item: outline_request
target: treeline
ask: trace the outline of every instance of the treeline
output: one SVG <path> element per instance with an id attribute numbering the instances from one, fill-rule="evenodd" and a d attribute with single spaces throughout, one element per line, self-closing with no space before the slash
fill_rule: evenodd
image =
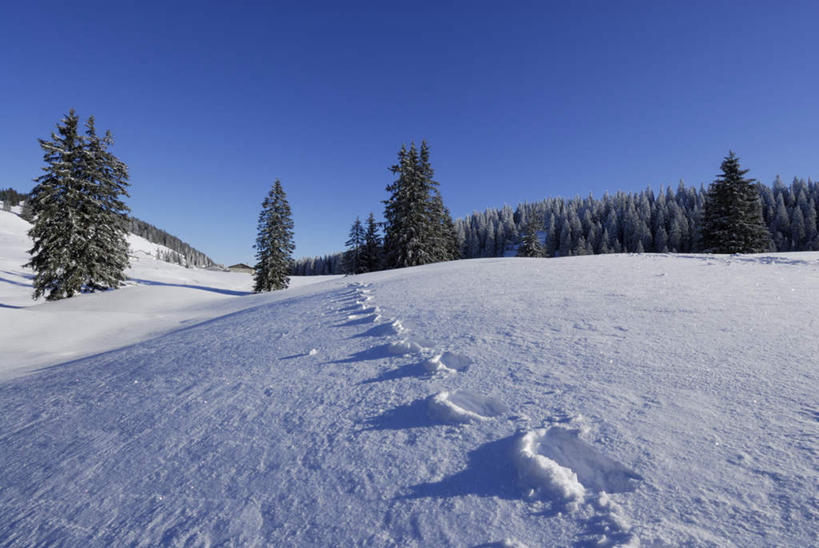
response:
<path id="1" fill-rule="evenodd" d="M 637 193 L 606 194 L 601 197 L 549 198 L 541 201 L 476 212 L 454 223 L 462 258 L 494 257 L 514 254 L 531 222 L 540 228 L 538 234 L 546 256 L 552 257 L 594 254 L 636 252 L 703 252 L 701 228 L 703 209 L 707 192 L 705 187 L 687 187 L 681 181 L 676 189 L 668 187 L 656 193 L 650 188 Z M 796 178 L 787 186 L 778 176 L 772 186 L 758 184 L 764 222 L 770 233 L 772 245 L 770 251 L 819 251 L 819 208 L 819 182 Z M 293 275 L 345 274 L 343 252 L 295 261 Z"/>
<path id="2" fill-rule="evenodd" d="M 293 265 L 291 270 L 291 274 L 297 276 L 344 274 L 344 269 L 343 252 L 321 256 L 300 258 L 293 261 Z"/>
<path id="3" fill-rule="evenodd" d="M 402 268 L 459 259 L 461 255 L 454 222 L 444 202 L 430 162 L 430 150 L 426 142 L 422 141 L 419 149 L 413 142 L 408 148 L 403 144 L 398 154 L 398 162 L 389 168 L 397 178 L 385 188 L 390 196 L 383 201 L 385 222 L 377 224 L 371 211 L 364 226 L 358 216 L 350 229 L 346 252 L 320 257 L 301 259 L 293 262 L 290 273 L 298 275 L 335 274 L 358 274 L 386 269 Z"/>
<path id="4" fill-rule="evenodd" d="M 707 192 L 706 188 L 687 187 L 681 182 L 676 190 L 669 187 L 655 194 L 650 188 L 638 193 L 618 193 L 597 199 L 592 197 L 571 199 L 553 198 L 512 208 L 490 209 L 455 222 L 463 256 L 469 258 L 500 256 L 513 253 L 531 218 L 542 227 L 541 240 L 548 257 L 629 252 L 703 252 L 701 229 L 702 214 Z M 773 186 L 757 185 L 762 205 L 763 218 L 772 240 L 772 251 L 804 251 L 819 250 L 819 228 L 817 224 L 819 197 L 819 183 L 797 179 L 787 186 L 778 177 Z"/>
<path id="5" fill-rule="evenodd" d="M 194 248 L 182 240 L 151 224 L 134 217 L 128 217 L 128 231 L 153 243 L 167 247 L 171 251 L 157 252 L 156 258 L 163 261 L 188 267 L 199 267 L 203 268 L 215 265 L 214 261 L 202 252 Z M 30 222 L 34 221 L 30 214 L 30 208 L 26 208 L 26 203 L 29 198 L 29 194 L 19 192 L 12 188 L 0 190 L 0 201 L 9 207 L 23 204 L 23 218 Z"/>
<path id="6" fill-rule="evenodd" d="M 27 195 L 19 192 L 12 188 L 5 189 L 0 189 L 0 199 L 4 204 L 4 206 L 11 207 L 19 205 L 21 202 L 25 201 Z"/>
<path id="7" fill-rule="evenodd" d="M 203 268 L 215 265 L 214 261 L 205 254 L 165 231 L 132 216 L 129 220 L 129 232 L 144 238 L 153 243 L 164 246 L 170 249 L 173 253 L 166 253 L 158 254 L 157 259 L 189 267 L 198 267 Z"/>

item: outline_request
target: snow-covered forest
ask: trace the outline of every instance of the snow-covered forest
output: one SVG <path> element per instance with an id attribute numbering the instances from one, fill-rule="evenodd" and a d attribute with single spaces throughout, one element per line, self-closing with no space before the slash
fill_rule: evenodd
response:
<path id="1" fill-rule="evenodd" d="M 169 248 L 173 253 L 163 255 L 157 258 L 164 261 L 187 266 L 204 268 L 215 265 L 214 261 L 204 253 L 194 248 L 187 243 L 165 231 L 135 217 L 130 217 L 129 222 L 129 231 L 153 243 Z"/>
<path id="2" fill-rule="evenodd" d="M 493 257 L 514 255 L 524 228 L 533 217 L 542 224 L 541 237 L 548 257 L 630 252 L 700 252 L 700 223 L 706 188 L 686 186 L 681 182 L 676 189 L 669 187 L 655 192 L 649 188 L 638 193 L 617 192 L 600 197 L 548 198 L 541 201 L 485 210 L 454 220 L 463 258 Z M 773 185 L 758 185 L 763 207 L 764 220 L 769 229 L 774 247 L 771 251 L 819 251 L 819 227 L 817 223 L 819 200 L 819 182 L 795 178 L 789 186 L 778 177 Z M 343 273 L 343 252 L 295 260 L 294 275 L 322 275 Z"/>

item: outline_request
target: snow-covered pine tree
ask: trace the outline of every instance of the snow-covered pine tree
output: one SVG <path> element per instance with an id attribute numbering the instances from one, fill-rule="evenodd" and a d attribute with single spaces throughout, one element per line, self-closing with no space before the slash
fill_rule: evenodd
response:
<path id="1" fill-rule="evenodd" d="M 364 272 L 373 272 L 381 269 L 382 245 L 382 241 L 378 231 L 378 226 L 374 218 L 374 214 L 370 211 L 366 224 L 366 230 L 364 236 L 364 243 L 360 260 Z"/>
<path id="2" fill-rule="evenodd" d="M 738 157 L 731 151 L 721 164 L 722 172 L 710 187 L 706 195 L 704 214 L 702 221 L 702 238 L 704 251 L 715 253 L 755 253 L 767 251 L 771 246 L 770 235 L 763 221 L 762 208 L 758 190 L 753 180 L 743 177 L 749 170 L 741 170 Z"/>
<path id="3" fill-rule="evenodd" d="M 88 207 L 90 215 L 88 247 L 85 252 L 89 267 L 89 275 L 86 285 L 92 289 L 100 289 L 118 287 L 125 279 L 124 270 L 129 267 L 127 237 L 129 220 L 129 209 L 122 200 L 122 196 L 127 196 L 128 178 L 127 166 L 107 149 L 113 145 L 113 138 L 109 130 L 101 139 L 96 133 L 94 117 L 90 116 L 86 124 L 86 142 L 85 151 L 89 168 L 89 178 L 88 193 L 91 199 Z"/>
<path id="4" fill-rule="evenodd" d="M 541 223 L 537 220 L 535 216 L 531 216 L 528 221 L 524 229 L 521 241 L 517 251 L 517 257 L 542 257 L 546 255 L 538 233 L 543 228 Z"/>
<path id="5" fill-rule="evenodd" d="M 408 151 L 403 145 L 399 153 L 399 162 L 390 169 L 399 177 L 386 188 L 392 194 L 385 202 L 385 229 L 384 246 L 387 268 L 399 268 L 426 264 L 446 259 L 449 245 L 441 227 L 445 224 L 443 204 L 437 191 L 437 183 L 432 179 L 433 173 L 429 160 L 429 149 L 426 143 L 422 142 L 420 153 L 412 142 Z"/>
<path id="6" fill-rule="evenodd" d="M 347 249 L 344 254 L 343 261 L 343 268 L 345 273 L 350 275 L 366 272 L 362 258 L 365 242 L 365 232 L 359 217 L 357 217 L 351 227 L 349 234 L 349 238 L 345 243 Z"/>
<path id="7" fill-rule="evenodd" d="M 446 247 L 446 252 L 447 260 L 457 260 L 461 258 L 461 249 L 462 243 L 459 237 L 449 209 L 445 205 L 443 208 L 443 223 L 444 244 Z"/>
<path id="8" fill-rule="evenodd" d="M 255 278 L 254 291 L 258 292 L 275 290 L 287 288 L 292 264 L 291 254 L 294 248 L 293 237 L 293 224 L 290 207 L 280 182 L 277 178 L 272 188 L 263 202 L 257 225 L 258 232 L 255 246 L 256 252 Z"/>
<path id="9" fill-rule="evenodd" d="M 35 270 L 34 299 L 46 294 L 48 300 L 67 298 L 79 292 L 118 287 L 125 278 L 124 271 L 128 266 L 126 231 L 128 209 L 119 197 L 127 194 L 127 167 L 106 149 L 113 143 L 109 131 L 103 139 L 96 136 L 93 117 L 89 118 L 85 138 L 78 132 L 79 119 L 73 108 L 57 127 L 57 133 L 52 132 L 51 140 L 39 139 L 46 165 L 29 199 L 34 225 L 29 232 L 34 244 L 30 251 L 31 260 L 27 265 Z"/>

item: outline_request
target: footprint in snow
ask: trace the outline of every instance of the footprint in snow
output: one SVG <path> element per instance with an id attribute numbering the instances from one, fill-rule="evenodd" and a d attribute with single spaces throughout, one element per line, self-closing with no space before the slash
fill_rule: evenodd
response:
<path id="1" fill-rule="evenodd" d="M 381 315 L 376 312 L 368 312 L 370 313 L 356 314 L 348 315 L 347 321 L 338 325 L 345 326 L 358 325 L 362 324 L 375 323 L 381 320 Z"/>
<path id="2" fill-rule="evenodd" d="M 387 346 L 388 352 L 393 355 L 400 355 L 415 354 L 421 352 L 426 349 L 414 341 L 406 340 L 407 339 L 389 343 Z"/>
<path id="3" fill-rule="evenodd" d="M 451 352 L 444 352 L 427 359 L 423 364 L 426 371 L 431 374 L 440 373 L 450 373 L 458 371 L 465 371 L 473 362 L 468 356 Z"/>
<path id="4" fill-rule="evenodd" d="M 642 478 L 622 464 L 600 453 L 593 447 L 578 438 L 579 431 L 558 426 L 547 429 L 536 429 L 524 434 L 517 443 L 515 454 L 515 462 L 521 484 L 529 490 L 529 495 L 538 498 L 545 498 L 559 504 L 565 504 L 571 507 L 583 502 L 588 491 L 596 492 L 617 493 L 631 491 Z"/>
<path id="5" fill-rule="evenodd" d="M 431 397 L 428 401 L 428 411 L 430 416 L 438 421 L 451 424 L 479 422 L 499 416 L 508 412 L 508 407 L 501 400 L 464 390 L 450 392 L 441 392 Z"/>
<path id="6" fill-rule="evenodd" d="M 356 337 L 381 337 L 399 335 L 405 331 L 399 319 L 394 321 L 380 324 L 373 327 L 363 333 L 353 336 Z"/>

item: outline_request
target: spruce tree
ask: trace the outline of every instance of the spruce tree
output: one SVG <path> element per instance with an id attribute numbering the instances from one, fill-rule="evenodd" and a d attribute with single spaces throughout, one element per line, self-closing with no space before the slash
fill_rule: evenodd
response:
<path id="1" fill-rule="evenodd" d="M 542 228 L 541 223 L 537 221 L 536 217 L 532 215 L 524 229 L 523 235 L 517 253 L 517 257 L 542 257 L 546 255 L 538 233 Z"/>
<path id="2" fill-rule="evenodd" d="M 459 237 L 449 209 L 445 205 L 443 208 L 443 218 L 442 222 L 443 228 L 444 244 L 446 248 L 446 260 L 457 260 L 461 258 L 461 247 L 462 243 Z"/>
<path id="3" fill-rule="evenodd" d="M 372 272 L 380 270 L 381 266 L 382 246 L 382 241 L 378 231 L 378 226 L 372 212 L 368 215 L 366 231 L 364 237 L 364 244 L 360 258 L 363 272 Z"/>
<path id="4" fill-rule="evenodd" d="M 344 254 L 343 261 L 343 269 L 346 274 L 359 274 L 367 271 L 364 267 L 362 257 L 365 244 L 365 232 L 360 220 L 357 216 L 349 232 L 349 238 L 345 243 L 347 250 Z"/>
<path id="5" fill-rule="evenodd" d="M 122 200 L 121 196 L 127 196 L 128 177 L 127 166 L 107 150 L 113 143 L 113 138 L 109 130 L 101 139 L 96 133 L 93 115 L 86 122 L 86 153 L 89 170 L 89 186 L 88 193 L 91 199 L 89 207 L 90 221 L 90 233 L 86 255 L 90 270 L 87 285 L 93 289 L 101 289 L 119 286 L 125 279 L 124 270 L 129 266 L 127 237 L 129 220 L 129 209 Z"/>
<path id="6" fill-rule="evenodd" d="M 292 266 L 292 252 L 294 248 L 293 237 L 293 224 L 290 207 L 280 182 L 277 178 L 272 188 L 263 202 L 257 225 L 258 232 L 255 246 L 257 262 L 255 266 L 254 281 L 254 291 L 259 292 L 283 289 L 287 288 L 289 281 L 289 276 Z"/>
<path id="7" fill-rule="evenodd" d="M 419 151 L 412 142 L 409 150 L 403 145 L 399 153 L 398 163 L 390 169 L 398 178 L 386 188 L 391 196 L 385 202 L 385 224 L 384 251 L 387 268 L 400 268 L 453 259 L 457 257 L 460 246 L 451 217 L 443 204 L 429 159 L 429 146 L 423 141 Z"/>
<path id="8" fill-rule="evenodd" d="M 428 245 L 431 231 L 429 225 L 428 206 L 430 191 L 420 167 L 418 152 L 413 142 L 408 151 L 404 145 L 400 150 L 398 163 L 392 167 L 392 172 L 399 177 L 386 189 L 392 194 L 385 204 L 385 257 L 389 268 L 400 268 L 425 264 L 435 261 Z"/>
<path id="9" fill-rule="evenodd" d="M 722 172 L 710 187 L 706 195 L 702 227 L 702 241 L 704 251 L 712 253 L 757 253 L 767 251 L 771 245 L 770 235 L 763 221 L 762 208 L 758 190 L 753 179 L 747 179 L 743 176 L 749 171 L 740 169 L 739 160 L 731 151 L 721 164 Z"/>
<path id="10" fill-rule="evenodd" d="M 79 118 L 72 109 L 57 127 L 57 133 L 52 133 L 51 140 L 39 140 L 46 164 L 28 201 L 35 226 L 28 232 L 34 243 L 30 251 L 31 260 L 27 265 L 35 270 L 34 299 L 46 294 L 48 301 L 70 297 L 79 292 L 118 287 L 125 278 L 124 271 L 128 266 L 127 245 L 127 208 L 119 196 L 127 196 L 127 166 L 106 149 L 114 143 L 109 131 L 102 139 L 96 135 L 93 117 L 88 119 L 85 137 L 79 134 Z"/>

